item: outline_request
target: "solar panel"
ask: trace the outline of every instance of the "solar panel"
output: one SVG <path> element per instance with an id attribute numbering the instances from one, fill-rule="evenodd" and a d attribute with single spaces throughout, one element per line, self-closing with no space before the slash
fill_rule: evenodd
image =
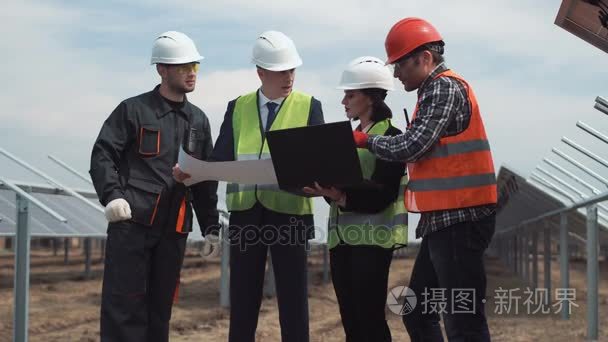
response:
<path id="1" fill-rule="evenodd" d="M 0 235 L 13 235 L 16 227 L 15 214 L 16 216 L 15 197 L 15 193 L 9 190 L 0 190 Z M 11 198 L 9 195 L 12 195 L 12 200 Z"/>
<path id="2" fill-rule="evenodd" d="M 605 28 L 605 24 L 606 16 L 601 14 L 601 8 L 597 1 L 583 0 L 563 0 L 555 20 L 555 24 L 559 26 L 578 37 L 604 51 L 608 53 L 608 33 Z"/>
<path id="3" fill-rule="evenodd" d="M 106 237 L 107 222 L 103 214 L 75 197 L 56 193 L 47 188 L 45 192 L 30 192 L 30 194 L 49 208 L 67 219 L 67 223 L 60 222 L 33 204 L 29 204 L 30 214 L 29 226 L 32 237 Z M 0 189 L 0 236 L 14 236 L 16 229 L 16 195 L 14 191 L 7 189 Z M 193 230 L 187 238 L 192 241 L 201 241 L 202 237 L 199 224 L 194 214 Z M 92 194 L 88 194 L 89 199 L 95 203 L 96 199 L 90 198 Z"/>
<path id="4" fill-rule="evenodd" d="M 107 224 L 102 213 L 94 210 L 74 197 L 58 194 L 29 193 L 34 197 L 50 208 L 67 219 L 67 223 L 60 222 L 36 206 L 30 203 L 29 208 L 30 212 L 29 225 L 32 237 L 105 237 L 105 232 Z M 0 222 L 0 235 L 7 236 L 14 235 L 16 228 L 16 195 L 14 191 L 2 189 L 0 192 L 0 216 L 2 219 Z"/>
<path id="5" fill-rule="evenodd" d="M 547 192 L 530 184 L 522 177 L 513 171 L 505 167 L 501 167 L 498 179 L 498 187 L 500 193 L 496 225 L 496 230 L 498 231 L 509 228 L 523 221 L 537 217 L 545 213 L 566 207 L 565 205 Z M 586 216 L 580 211 L 571 211 L 567 213 L 568 219 L 568 227 L 569 231 L 574 232 L 582 236 L 586 235 Z M 598 221 L 599 237 L 601 242 L 608 242 L 608 228 L 602 221 Z M 550 219 L 559 226 L 559 216 L 556 216 Z M 556 233 L 554 238 L 558 238 Z"/>

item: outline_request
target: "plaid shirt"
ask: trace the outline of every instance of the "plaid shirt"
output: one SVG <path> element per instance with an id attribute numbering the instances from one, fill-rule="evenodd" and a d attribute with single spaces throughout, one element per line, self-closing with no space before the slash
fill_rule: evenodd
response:
<path id="1" fill-rule="evenodd" d="M 411 125 L 403 134 L 392 137 L 384 136 L 370 136 L 368 143 L 368 149 L 381 159 L 392 161 L 414 162 L 422 158 L 443 137 L 459 134 L 467 128 L 471 117 L 471 106 L 468 98 L 466 85 L 452 77 L 444 77 L 434 78 L 440 73 L 449 69 L 441 62 L 430 74 L 421 85 L 418 90 L 418 111 Z M 416 230 L 416 238 L 423 237 L 428 234 L 458 223 L 468 221 L 476 221 L 495 213 L 495 204 L 481 206 L 429 212 L 423 212 Z"/>

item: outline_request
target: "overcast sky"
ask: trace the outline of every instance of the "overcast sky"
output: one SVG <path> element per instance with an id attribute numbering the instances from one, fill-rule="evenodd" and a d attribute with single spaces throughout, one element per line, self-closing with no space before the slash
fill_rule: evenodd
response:
<path id="1" fill-rule="evenodd" d="M 5 0 L 0 16 L 1 39 L 0 88 L 0 146 L 64 182 L 77 187 L 85 186 L 46 159 L 50 153 L 86 174 L 89 167 L 90 150 L 103 121 L 121 100 L 150 90 L 160 81 L 149 61 L 152 42 L 159 33 L 169 30 L 180 30 L 192 37 L 204 57 L 196 89 L 188 98 L 206 112 L 211 122 L 213 136 L 217 136 L 228 101 L 259 86 L 254 67 L 250 62 L 252 44 L 259 33 L 269 29 L 283 31 L 295 41 L 305 64 L 297 70 L 295 87 L 322 100 L 326 122 L 343 120 L 342 92 L 335 89 L 344 66 L 355 57 L 369 55 L 385 58 L 384 38 L 391 26 L 402 17 L 419 16 L 432 22 L 445 38 L 447 65 L 467 79 L 476 92 L 498 169 L 505 164 L 526 177 L 548 156 L 564 134 L 585 144 L 608 160 L 606 146 L 587 138 L 575 125 L 579 119 L 608 135 L 608 117 L 593 109 L 596 95 L 607 95 L 608 61 L 604 53 L 553 24 L 561 1 L 473 1 L 469 0 L 453 1 L 292 1 L 254 2 L 241 0 L 209 1 L 102 1 L 96 2 Z M 389 94 L 388 102 L 396 116 L 396 125 L 402 128 L 405 124 L 402 113 L 404 107 L 412 113 L 416 96 L 398 89 Z M 41 182 L 0 156 L 0 178 Z M 325 220 L 326 206 L 318 207 L 317 224 Z M 586 161 L 599 172 L 608 173 L 605 168 Z"/>

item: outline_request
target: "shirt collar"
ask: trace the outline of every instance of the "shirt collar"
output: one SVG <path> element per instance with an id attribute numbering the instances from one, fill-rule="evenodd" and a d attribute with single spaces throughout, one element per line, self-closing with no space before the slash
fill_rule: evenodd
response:
<path id="1" fill-rule="evenodd" d="M 261 107 L 266 105 L 266 103 L 271 102 L 275 103 L 279 106 L 281 105 L 285 98 L 283 97 L 272 100 L 268 99 L 263 93 L 260 88 L 258 91 L 259 99 L 259 103 L 260 107 Z"/>
<path id="2" fill-rule="evenodd" d="M 418 95 L 422 94 L 423 91 L 426 86 L 439 74 L 449 69 L 446 67 L 444 62 L 443 62 L 439 64 L 438 64 L 422 83 L 418 89 Z"/>
<path id="3" fill-rule="evenodd" d="M 153 90 L 154 108 L 153 108 L 156 113 L 157 117 L 159 118 L 163 117 L 173 110 L 173 109 L 163 98 L 159 91 L 160 85 L 157 85 Z M 183 107 L 177 111 L 178 114 L 182 114 L 188 121 L 192 114 L 192 110 L 191 105 L 188 100 L 186 95 L 184 95 L 184 100 L 185 102 Z"/>
<path id="4" fill-rule="evenodd" d="M 372 127 L 375 123 L 376 122 L 370 121 L 370 123 L 365 127 L 361 127 L 361 131 L 364 133 L 368 133 L 368 132 Z"/>

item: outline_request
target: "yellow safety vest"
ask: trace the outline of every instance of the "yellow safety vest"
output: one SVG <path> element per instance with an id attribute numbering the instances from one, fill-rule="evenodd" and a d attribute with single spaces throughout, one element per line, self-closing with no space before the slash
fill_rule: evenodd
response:
<path id="1" fill-rule="evenodd" d="M 398 198 L 380 213 L 372 214 L 364 214 L 353 212 L 342 211 L 334 201 L 331 205 L 328 232 L 328 248 L 333 248 L 341 241 L 351 245 L 371 245 L 390 248 L 406 245 L 408 232 L 407 219 L 407 211 L 404 206 L 403 197 L 404 190 L 407 183 L 407 178 L 405 174 L 401 179 Z M 376 157 L 366 149 L 357 148 L 363 177 L 370 181 L 375 170 L 376 162 Z M 378 122 L 373 125 L 367 134 L 384 135 L 390 126 L 390 120 L 386 119 Z"/>
<path id="2" fill-rule="evenodd" d="M 251 209 L 258 200 L 266 209 L 285 214 L 302 215 L 312 214 L 312 199 L 296 195 L 280 190 L 278 185 L 250 185 L 230 183 L 227 186 L 226 202 L 228 211 L 239 211 Z M 257 91 L 240 97 L 236 101 L 232 118 L 235 155 L 235 160 L 253 160 L 270 159 L 270 153 L 264 134 L 261 129 L 261 122 L 259 112 Z M 282 103 L 272 124 L 270 130 L 276 130 L 307 126 L 309 119 L 312 96 L 298 92 L 292 92 Z"/>

